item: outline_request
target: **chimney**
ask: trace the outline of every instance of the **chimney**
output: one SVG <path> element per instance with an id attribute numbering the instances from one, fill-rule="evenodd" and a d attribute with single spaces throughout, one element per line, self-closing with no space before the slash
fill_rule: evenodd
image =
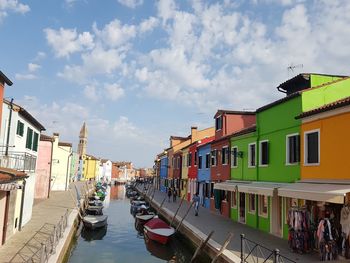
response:
<path id="1" fill-rule="evenodd" d="M 192 143 L 196 141 L 197 141 L 198 132 L 197 127 L 193 126 L 191 128 L 191 143 Z"/>

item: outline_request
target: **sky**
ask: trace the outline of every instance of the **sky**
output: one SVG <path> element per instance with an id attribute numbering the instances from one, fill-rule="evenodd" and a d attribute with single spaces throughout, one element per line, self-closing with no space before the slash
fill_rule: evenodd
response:
<path id="1" fill-rule="evenodd" d="M 217 109 L 238 110 L 253 110 L 284 96 L 275 89 L 281 83 L 301 72 L 311 72 L 347 75 L 349 70 L 350 52 L 350 0 L 223 0 L 219 1 L 177 0 L 52 0 L 48 1 L 0 0 L 1 63 L 0 70 L 13 81 L 14 85 L 5 89 L 5 97 L 24 107 L 45 126 L 48 135 L 58 131 L 62 141 L 72 142 L 76 150 L 80 128 L 85 120 L 88 128 L 88 153 L 98 157 L 119 161 L 132 161 L 136 167 L 151 167 L 157 153 L 168 147 L 170 136 L 189 136 L 191 125 L 203 129 L 214 125 L 213 117 Z"/>

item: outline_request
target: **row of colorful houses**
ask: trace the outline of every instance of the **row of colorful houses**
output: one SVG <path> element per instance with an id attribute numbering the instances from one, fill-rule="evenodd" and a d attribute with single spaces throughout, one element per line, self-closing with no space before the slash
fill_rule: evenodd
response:
<path id="1" fill-rule="evenodd" d="M 347 152 L 350 146 L 350 78 L 343 76 L 307 73 L 302 73 L 284 82 L 277 87 L 278 92 L 285 93 L 285 97 L 261 107 L 254 111 L 218 110 L 214 116 L 214 127 L 199 131 L 193 126 L 188 137 L 170 137 L 170 147 L 164 150 L 156 156 L 155 163 L 156 173 L 161 191 L 166 191 L 167 187 L 174 187 L 190 201 L 197 191 L 201 199 L 202 206 L 213 211 L 218 211 L 225 217 L 283 238 L 288 238 L 292 226 L 288 217 L 291 210 L 295 211 L 308 210 L 312 215 L 312 220 L 315 225 L 326 214 L 331 212 L 339 221 L 341 209 L 349 203 L 350 183 L 350 165 Z"/>

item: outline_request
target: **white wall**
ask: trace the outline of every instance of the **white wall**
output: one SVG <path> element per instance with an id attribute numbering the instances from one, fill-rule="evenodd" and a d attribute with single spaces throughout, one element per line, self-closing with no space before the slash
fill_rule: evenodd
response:
<path id="1" fill-rule="evenodd" d="M 26 180 L 25 192 L 24 201 L 23 211 L 22 226 L 29 222 L 32 216 L 32 210 L 34 201 L 35 183 L 35 178 L 36 174 L 34 173 L 28 173 L 27 175 L 29 176 Z"/>

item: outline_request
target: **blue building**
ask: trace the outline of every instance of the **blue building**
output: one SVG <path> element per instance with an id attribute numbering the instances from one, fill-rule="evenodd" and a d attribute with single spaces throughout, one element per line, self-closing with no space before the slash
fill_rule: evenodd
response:
<path id="1" fill-rule="evenodd" d="M 160 157 L 160 191 L 162 192 L 166 192 L 166 182 L 168 175 L 168 157 L 166 156 L 162 156 L 164 157 Z"/>
<path id="2" fill-rule="evenodd" d="M 211 137 L 212 138 L 207 138 L 202 140 L 202 142 L 198 144 L 197 148 L 198 154 L 198 165 L 197 190 L 201 199 L 202 206 L 207 207 L 205 208 L 210 208 L 211 186 L 210 165 L 210 161 L 211 141 L 214 139 Z"/>

